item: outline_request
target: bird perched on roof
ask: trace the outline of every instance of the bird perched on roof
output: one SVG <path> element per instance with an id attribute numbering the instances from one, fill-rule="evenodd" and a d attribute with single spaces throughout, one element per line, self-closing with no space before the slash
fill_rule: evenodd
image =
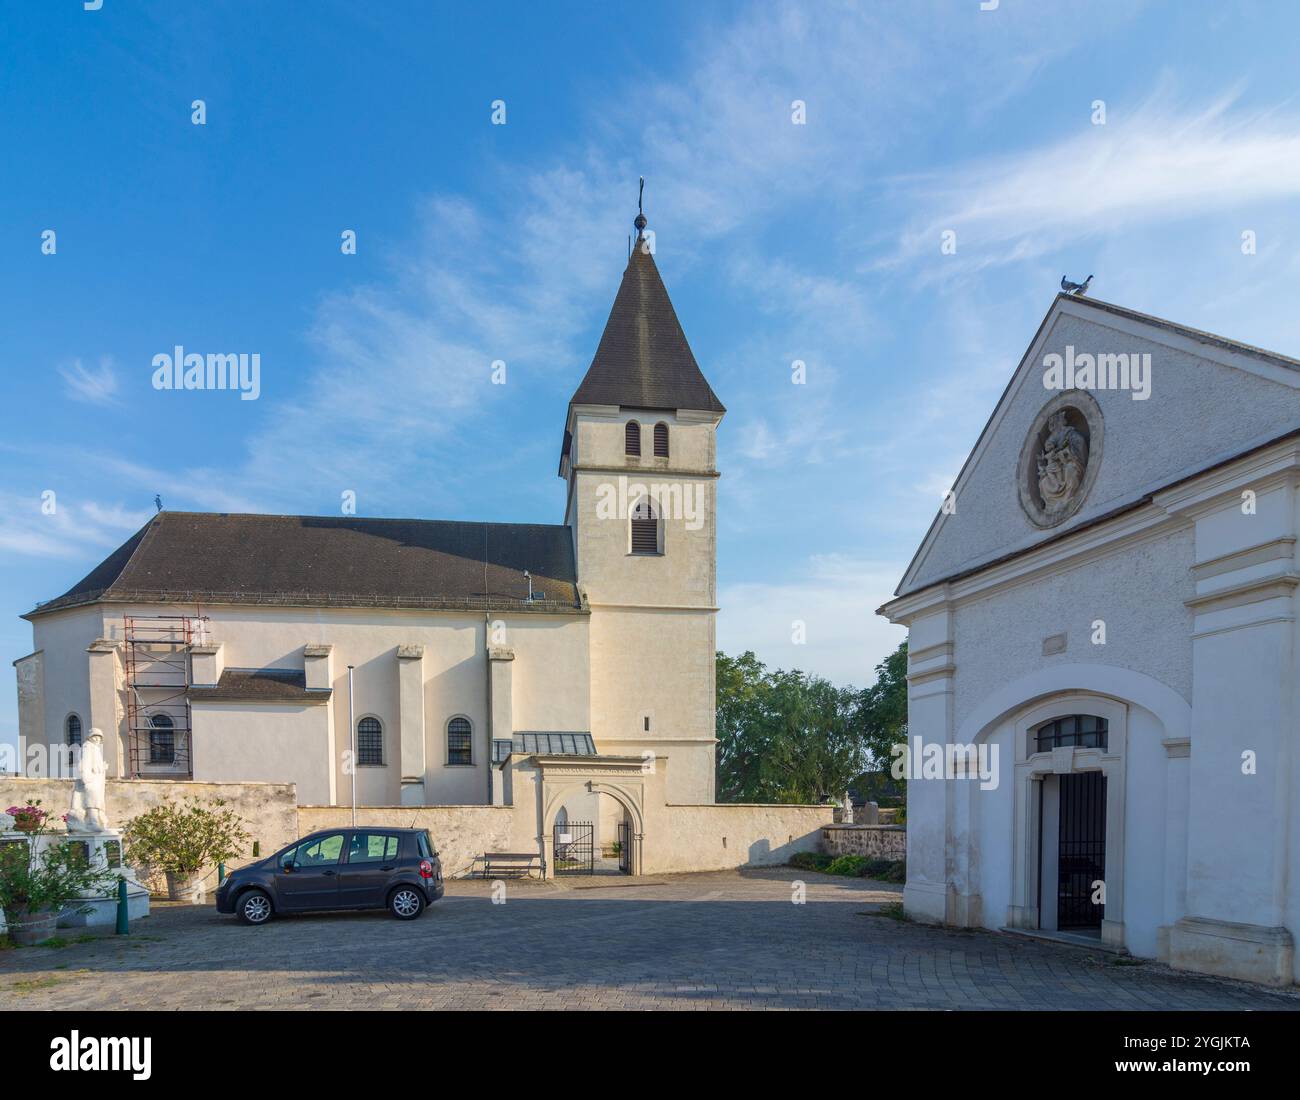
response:
<path id="1" fill-rule="evenodd" d="M 1064 275 L 1061 281 L 1061 289 L 1067 293 L 1078 295 L 1085 295 L 1093 278 L 1091 273 L 1083 283 L 1070 282 Z"/>

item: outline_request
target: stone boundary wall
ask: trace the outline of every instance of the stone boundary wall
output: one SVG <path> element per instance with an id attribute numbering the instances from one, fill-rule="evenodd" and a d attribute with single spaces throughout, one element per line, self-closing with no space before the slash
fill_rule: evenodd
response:
<path id="1" fill-rule="evenodd" d="M 167 796 L 177 800 L 189 797 L 224 799 L 232 811 L 244 818 L 246 830 L 260 846 L 260 858 L 269 855 L 298 837 L 298 811 L 295 784 L 178 782 L 173 780 L 131 780 L 108 778 L 105 783 L 106 809 L 110 827 L 124 829 L 131 818 L 157 805 Z M 31 778 L 0 775 L 0 814 L 6 806 L 41 800 L 43 808 L 57 819 L 68 810 L 75 780 L 59 778 Z M 228 870 L 254 861 L 251 840 L 247 850 L 229 864 Z M 214 891 L 217 884 L 217 868 L 208 869 L 203 883 L 208 891 Z M 161 880 L 148 884 L 156 891 L 166 890 Z"/>
<path id="2" fill-rule="evenodd" d="M 644 845 L 645 874 L 719 870 L 785 864 L 796 851 L 818 851 L 822 828 L 830 823 L 834 807 L 799 805 L 723 804 L 707 805 L 668 805 L 663 815 L 669 819 L 669 834 Z"/>
<path id="3" fill-rule="evenodd" d="M 906 827 L 901 825 L 834 825 L 822 829 L 821 840 L 825 852 L 833 856 L 849 854 L 863 856 L 874 859 L 905 860 L 906 856 Z"/>
<path id="4" fill-rule="evenodd" d="M 831 827 L 832 806 L 721 804 L 713 805 L 668 805 L 652 814 L 643 846 L 643 874 L 654 874 L 720 870 L 785 864 L 796 851 L 818 851 Z M 241 816 L 264 858 L 299 837 L 321 829 L 350 826 L 353 817 L 350 806 L 297 806 L 294 784 L 108 779 L 105 787 L 110 825 L 123 829 L 131 818 L 169 797 L 222 798 Z M 488 851 L 533 851 L 537 848 L 536 811 L 526 806 L 445 805 L 423 806 L 357 807 L 356 824 L 426 828 L 431 833 L 448 877 L 467 875 L 475 858 Z M 73 787 L 72 779 L 0 776 L 0 807 L 37 800 L 57 817 L 67 810 Z M 253 861 L 252 845 L 228 865 L 228 871 Z M 208 868 L 204 884 L 210 892 L 217 886 L 217 868 Z M 149 885 L 161 891 L 161 880 Z"/>
<path id="5" fill-rule="evenodd" d="M 425 828 L 430 832 L 447 878 L 460 877 L 468 873 L 475 858 L 489 851 L 532 851 L 537 849 L 536 837 L 522 847 L 517 839 L 512 839 L 516 808 L 508 806 L 462 805 L 428 806 L 357 807 L 356 824 L 396 827 Z M 351 826 L 352 820 L 351 806 L 303 806 L 298 808 L 298 824 L 302 835 L 322 829 Z"/>

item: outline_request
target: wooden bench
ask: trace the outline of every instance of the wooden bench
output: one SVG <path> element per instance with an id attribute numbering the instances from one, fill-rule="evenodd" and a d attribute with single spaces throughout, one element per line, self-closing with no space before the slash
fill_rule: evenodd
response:
<path id="1" fill-rule="evenodd" d="M 484 878 L 507 876 L 520 877 L 530 875 L 534 869 L 541 871 L 544 867 L 537 853 L 488 852 L 482 856 L 484 868 L 483 872 Z"/>

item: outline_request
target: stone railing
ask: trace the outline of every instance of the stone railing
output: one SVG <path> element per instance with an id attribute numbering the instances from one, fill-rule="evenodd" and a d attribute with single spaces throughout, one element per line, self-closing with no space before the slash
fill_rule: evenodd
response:
<path id="1" fill-rule="evenodd" d="M 902 860 L 906 858 L 906 827 L 901 825 L 837 825 L 822 828 L 822 845 L 825 852 L 833 856 L 849 854 L 875 859 Z"/>

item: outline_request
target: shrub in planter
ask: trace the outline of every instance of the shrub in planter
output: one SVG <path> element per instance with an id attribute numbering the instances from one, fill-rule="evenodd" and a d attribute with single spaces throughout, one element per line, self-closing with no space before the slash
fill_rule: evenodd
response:
<path id="1" fill-rule="evenodd" d="M 244 828 L 244 821 L 220 799 L 201 800 L 191 796 L 178 803 L 169 798 L 128 822 L 126 833 L 133 862 L 148 866 L 150 872 L 162 872 L 166 877 L 171 900 L 193 900 L 204 869 L 218 863 L 229 862 L 243 851 L 251 838 Z"/>
<path id="2" fill-rule="evenodd" d="M 118 877 L 116 872 L 106 868 L 93 868 L 88 864 L 82 846 L 67 842 L 57 843 L 45 841 L 47 815 L 42 815 L 35 827 L 21 830 L 29 834 L 25 840 L 9 840 L 0 845 L 0 907 L 4 912 L 11 937 L 16 944 L 29 946 L 53 935 L 60 915 L 66 912 L 79 913 L 88 911 L 89 907 L 79 901 L 84 893 L 106 893 Z"/>

